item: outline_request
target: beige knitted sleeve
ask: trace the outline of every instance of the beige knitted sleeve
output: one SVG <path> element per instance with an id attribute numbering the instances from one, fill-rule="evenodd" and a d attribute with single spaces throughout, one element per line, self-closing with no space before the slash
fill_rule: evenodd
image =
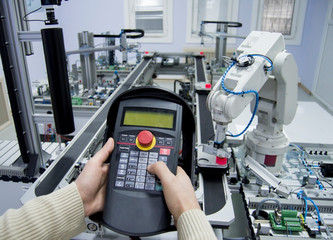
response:
<path id="1" fill-rule="evenodd" d="M 84 231 L 85 229 L 83 204 L 75 182 L 63 188 L 45 196 L 38 197 L 26 203 L 25 205 L 18 209 L 9 209 L 4 215 L 0 217 L 0 239 L 68 239 Z"/>
<path id="2" fill-rule="evenodd" d="M 178 239 L 181 240 L 215 240 L 217 239 L 212 228 L 207 219 L 204 213 L 199 209 L 193 209 L 185 212 L 180 216 L 177 222 Z"/>

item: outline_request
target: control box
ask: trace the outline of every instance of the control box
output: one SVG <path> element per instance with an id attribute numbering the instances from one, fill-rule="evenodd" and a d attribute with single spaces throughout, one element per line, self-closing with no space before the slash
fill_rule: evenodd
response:
<path id="1" fill-rule="evenodd" d="M 113 137 L 115 142 L 115 146 L 114 150 L 110 156 L 110 168 L 107 185 L 106 199 L 103 214 L 104 225 L 117 232 L 130 236 L 144 236 L 153 235 L 165 231 L 170 227 L 171 215 L 166 205 L 163 194 L 163 189 L 161 183 L 157 177 L 146 170 L 148 165 L 161 161 L 165 163 L 171 171 L 175 174 L 177 168 L 179 153 L 181 149 L 182 125 L 182 118 L 183 106 L 174 102 L 161 99 L 142 98 L 126 99 L 119 101 L 118 114 L 114 116 L 115 120 L 113 135 L 108 137 Z"/>

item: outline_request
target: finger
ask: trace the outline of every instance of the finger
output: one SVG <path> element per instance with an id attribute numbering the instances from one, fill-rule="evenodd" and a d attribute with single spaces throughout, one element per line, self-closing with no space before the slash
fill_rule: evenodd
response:
<path id="1" fill-rule="evenodd" d="M 179 166 L 177 168 L 177 175 L 176 173 L 177 176 L 184 175 L 184 174 L 187 175 L 185 171 Z"/>
<path id="2" fill-rule="evenodd" d="M 147 169 L 150 173 L 157 175 L 157 176 L 162 182 L 166 181 L 171 178 L 175 177 L 176 176 L 172 173 L 171 172 L 164 162 L 159 161 L 153 164 L 148 166 Z"/>
<path id="3" fill-rule="evenodd" d="M 114 148 L 114 140 L 111 138 L 108 139 L 108 140 L 102 148 L 102 149 L 97 152 L 91 160 L 95 159 L 93 160 L 101 164 L 105 162 L 106 161 L 113 150 Z"/>

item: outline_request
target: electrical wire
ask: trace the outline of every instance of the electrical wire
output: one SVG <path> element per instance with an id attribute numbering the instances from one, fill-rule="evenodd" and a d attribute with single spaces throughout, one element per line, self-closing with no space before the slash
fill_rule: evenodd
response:
<path id="1" fill-rule="evenodd" d="M 254 90 L 250 90 L 238 92 L 235 92 L 230 90 L 225 87 L 224 82 L 226 76 L 229 71 L 234 65 L 239 63 L 239 59 L 246 57 L 250 58 L 248 65 L 237 65 L 240 67 L 246 67 L 251 65 L 254 63 L 255 59 L 254 57 L 261 57 L 263 58 L 270 63 L 270 66 L 264 66 L 264 70 L 267 71 L 272 71 L 273 69 L 273 64 L 272 60 L 268 57 L 264 55 L 260 54 L 248 54 L 240 56 L 239 55 L 238 59 L 233 61 L 229 66 L 223 75 L 221 79 L 221 85 L 224 91 L 234 95 L 242 95 L 247 94 L 254 93 L 256 97 L 255 107 L 254 108 L 253 113 L 249 122 L 243 131 L 238 134 L 235 134 L 235 135 L 228 131 L 231 134 L 227 136 L 235 137 L 242 136 L 240 135 L 244 134 L 252 123 L 258 107 L 259 100 L 259 96 L 258 92 Z"/>
<path id="2" fill-rule="evenodd" d="M 268 199 L 264 199 L 259 202 L 256 209 L 255 215 L 258 216 L 259 212 L 260 209 L 263 204 L 268 201 L 274 201 L 277 205 L 277 207 L 278 205 L 277 210 L 280 211 L 282 210 L 282 206 L 280 202 L 277 199 L 273 198 L 266 198 Z"/>
<path id="3" fill-rule="evenodd" d="M 41 7 L 38 8 L 30 12 L 25 15 L 24 15 L 22 19 L 25 21 L 40 21 L 45 23 L 47 21 L 40 19 L 33 19 L 29 20 L 31 19 L 26 19 L 27 16 L 40 10 L 41 9 L 43 8 Z"/>
<path id="4" fill-rule="evenodd" d="M 237 137 L 243 134 L 248 129 L 252 122 L 256 113 L 258 106 L 259 100 L 259 96 L 258 92 L 254 90 L 250 90 L 238 92 L 235 92 L 230 90 L 225 87 L 224 82 L 227 74 L 230 70 L 237 62 L 238 61 L 233 61 L 226 70 L 222 77 L 221 78 L 221 83 L 222 89 L 228 93 L 235 95 L 242 95 L 247 94 L 254 93 L 256 97 L 256 101 L 253 113 L 249 122 L 245 128 L 241 133 L 235 135 L 230 132 L 229 132 L 231 137 Z"/>
<path id="5" fill-rule="evenodd" d="M 306 160 L 305 159 L 305 152 L 307 155 L 307 152 L 301 147 L 296 144 L 290 143 L 292 144 L 288 144 L 290 145 L 288 146 L 295 147 L 300 150 L 301 154 L 300 155 L 300 159 L 308 172 L 311 174 L 309 175 L 315 175 L 317 178 L 316 183 L 317 183 L 320 190 L 323 190 L 324 188 L 324 187 L 320 181 L 319 180 L 317 176 L 312 170 L 310 167 L 319 167 L 317 166 L 312 165 L 314 164 L 308 165 L 308 164 Z"/>
<path id="6" fill-rule="evenodd" d="M 322 181 L 328 184 L 329 185 L 331 186 L 329 187 L 333 187 L 333 184 L 329 181 L 326 179 L 321 179 L 318 181 Z"/>
<path id="7" fill-rule="evenodd" d="M 318 208 L 316 204 L 315 204 L 313 200 L 307 197 L 303 197 L 303 199 L 310 201 L 312 203 L 316 210 L 318 218 L 318 221 L 320 224 L 321 220 L 320 213 Z"/>
<path id="8" fill-rule="evenodd" d="M 318 223 L 321 224 L 321 219 L 319 210 L 317 206 L 314 201 L 310 198 L 302 195 L 304 195 L 304 193 L 302 189 L 297 195 L 298 197 L 299 198 L 304 200 L 305 207 L 304 220 L 306 220 L 307 213 L 308 209 L 308 206 L 307 201 L 310 201 L 313 205 L 314 206 L 317 213 L 318 219 Z"/>
<path id="9" fill-rule="evenodd" d="M 249 54 L 245 56 L 252 57 L 261 57 L 263 58 L 270 63 L 270 66 L 269 67 L 265 66 L 263 67 L 266 68 L 267 71 L 272 71 L 273 69 L 273 61 L 268 57 L 264 55 L 260 54 Z"/>

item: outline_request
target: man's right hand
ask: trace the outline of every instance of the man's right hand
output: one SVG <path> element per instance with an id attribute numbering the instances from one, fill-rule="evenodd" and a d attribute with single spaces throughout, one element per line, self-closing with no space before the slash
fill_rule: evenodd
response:
<path id="1" fill-rule="evenodd" d="M 196 198 L 194 190 L 192 185 L 190 179 L 185 172 L 181 167 L 177 167 L 177 173 L 175 176 L 164 163 L 160 161 L 148 166 L 147 170 L 151 173 L 156 175 L 161 181 L 163 187 L 163 191 L 167 206 L 176 221 L 177 221 L 181 214 L 186 211 L 192 209 L 201 209 Z"/>

